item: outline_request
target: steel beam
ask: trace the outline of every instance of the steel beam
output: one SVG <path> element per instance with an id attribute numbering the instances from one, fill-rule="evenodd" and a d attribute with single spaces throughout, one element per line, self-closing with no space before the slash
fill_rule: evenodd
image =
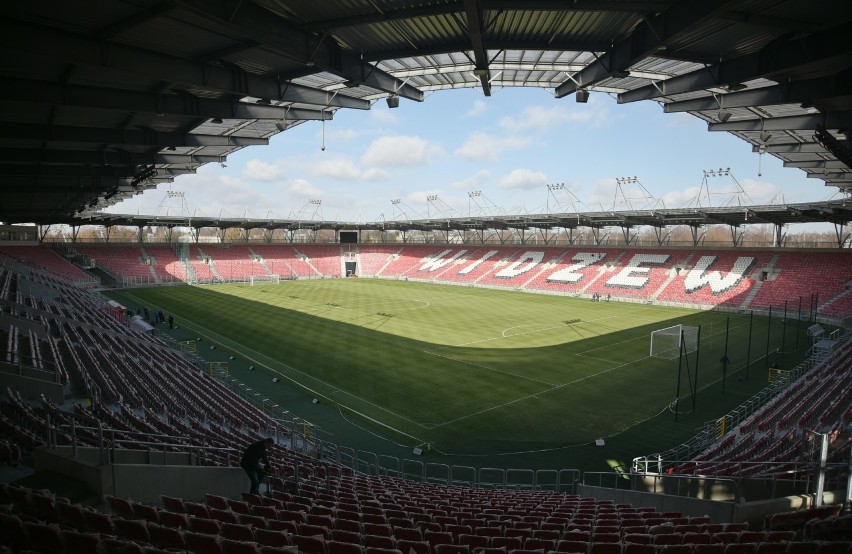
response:
<path id="1" fill-rule="evenodd" d="M 166 133 L 135 129 L 131 130 L 88 127 L 36 125 L 13 123 L 3 123 L 0 127 L 0 138 L 23 140 L 58 141 L 63 142 L 105 144 L 116 146 L 189 147 L 205 146 L 238 147 L 269 144 L 267 138 L 220 135 L 209 135 L 186 133 Z"/>
<path id="2" fill-rule="evenodd" d="M 664 105 L 664 111 L 668 113 L 709 110 L 715 110 L 721 107 L 732 108 L 806 103 L 812 105 L 816 104 L 820 99 L 838 96 L 844 96 L 852 94 L 852 74 L 847 72 L 841 75 L 801 81 L 797 81 L 776 85 L 707 97 L 668 103 Z"/>
<path id="3" fill-rule="evenodd" d="M 736 58 L 731 58 L 695 71 L 619 94 L 618 103 L 625 103 L 692 92 L 744 82 L 785 72 L 795 68 L 833 59 L 848 61 L 843 67 L 847 67 L 852 47 L 847 39 L 852 33 L 852 24 L 847 24 L 817 34 L 805 37 L 799 37 L 780 44 L 773 43 L 757 52 Z"/>
<path id="4" fill-rule="evenodd" d="M 852 182 L 852 172 L 836 172 L 828 173 L 822 172 L 818 173 L 814 172 L 806 172 L 806 178 L 814 178 L 824 180 L 827 182 L 839 181 L 840 182 Z"/>
<path id="5" fill-rule="evenodd" d="M 207 119 L 218 118 L 284 120 L 332 120 L 333 112 L 329 111 L 256 104 L 232 99 L 206 99 L 184 94 L 153 94 L 123 90 L 59 84 L 39 81 L 0 79 L 0 99 L 14 101 L 145 113 L 200 117 Z"/>
<path id="6" fill-rule="evenodd" d="M 485 27 L 482 21 L 482 13 L 478 0 L 464 0 L 464 5 L 467 22 L 468 30 L 475 61 L 475 68 L 474 73 L 479 79 L 485 96 L 491 96 L 489 61 L 488 53 L 484 40 Z"/>
<path id="7" fill-rule="evenodd" d="M 357 55 L 342 48 L 332 39 L 325 36 L 307 32 L 301 27 L 251 2 L 228 3 L 205 0 L 176 0 L 178 5 L 214 21 L 217 26 L 224 26 L 251 37 L 266 48 L 305 66 L 319 68 L 360 84 L 416 101 L 424 101 L 423 92 L 364 61 Z"/>
<path id="8" fill-rule="evenodd" d="M 815 160 L 792 161 L 787 161 L 783 162 L 783 167 L 810 169 L 850 169 L 849 167 L 839 160 L 834 159 L 830 160 L 820 159 L 813 159 Z"/>
<path id="9" fill-rule="evenodd" d="M 731 120 L 727 122 L 709 123 L 707 128 L 711 131 L 773 131 L 796 130 L 815 130 L 817 125 L 822 124 L 828 129 L 849 128 L 852 124 L 852 111 L 838 111 L 825 114 L 813 114 L 797 116 L 777 117 L 762 119 Z"/>
<path id="10" fill-rule="evenodd" d="M 105 151 L 99 148 L 90 150 L 79 150 L 12 148 L 0 148 L 0 163 L 23 163 L 27 164 L 42 163 L 69 165 L 77 164 L 84 165 L 127 166 L 144 166 L 160 164 L 172 164 L 190 166 L 221 161 L 221 157 L 208 155 L 192 155 L 168 153 L 148 153 L 144 154 L 119 151 Z"/>
<path id="11" fill-rule="evenodd" d="M 17 52 L 24 56 L 32 55 L 74 64 L 110 69 L 129 74 L 144 75 L 154 80 L 235 95 L 303 103 L 322 106 L 369 109 L 369 101 L 298 85 L 272 77 L 253 75 L 234 68 L 228 68 L 213 64 L 182 59 L 124 45 L 114 42 L 106 43 L 82 36 L 10 19 L 0 19 L 0 44 L 7 53 Z"/>
<path id="12" fill-rule="evenodd" d="M 761 149 L 766 153 L 824 153 L 828 152 L 825 148 L 815 142 L 807 142 L 805 143 L 783 143 L 760 145 L 752 145 L 752 151 L 756 153 L 760 153 Z"/>
<path id="13" fill-rule="evenodd" d="M 561 98 L 579 89 L 591 86 L 621 71 L 627 71 L 634 64 L 657 52 L 660 47 L 699 26 L 719 11 L 729 9 L 743 2 L 739 0 L 685 0 L 674 5 L 669 9 L 646 18 L 644 23 L 635 28 L 629 36 L 617 42 L 602 56 L 556 88 L 555 97 Z"/>
<path id="14" fill-rule="evenodd" d="M 0 165 L 0 176 L 31 176 L 36 178 L 40 176 L 79 177 L 102 177 L 131 178 L 139 174 L 140 170 L 130 167 L 93 166 L 73 165 L 56 165 L 38 164 L 34 165 L 6 163 Z M 194 173 L 194 170 L 158 168 L 157 172 L 161 176 L 177 175 Z"/>

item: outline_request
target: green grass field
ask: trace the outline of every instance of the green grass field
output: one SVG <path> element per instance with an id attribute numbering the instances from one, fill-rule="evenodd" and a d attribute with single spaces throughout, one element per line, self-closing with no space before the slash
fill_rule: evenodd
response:
<path id="1" fill-rule="evenodd" d="M 766 350 L 775 351 L 768 360 L 792 368 L 807 347 L 803 323 L 796 353 L 796 322 L 774 319 L 769 330 L 766 319 L 755 317 L 748 355 L 749 317 L 630 303 L 604 302 L 496 290 L 367 279 L 334 279 L 313 281 L 285 281 L 278 285 L 251 286 L 245 284 L 124 290 L 109 294 L 129 307 L 154 306 L 173 314 L 181 327 L 176 338 L 201 338 L 218 346 L 215 352 L 201 348 L 199 353 L 213 358 L 235 356 L 230 373 L 252 388 L 320 426 L 336 442 L 363 449 L 383 450 L 376 433 L 387 438 L 395 454 L 425 444 L 433 458 L 490 466 L 606 468 L 675 445 L 691 436 L 699 425 L 732 409 L 766 385 Z M 677 422 L 671 406 L 678 388 L 678 361 L 648 357 L 651 331 L 678 324 L 701 326 L 696 410 L 689 392 L 696 377 L 695 354 L 689 355 L 690 371 L 682 370 Z M 730 363 L 723 392 L 720 359 L 724 351 L 726 318 L 729 322 L 728 348 Z M 607 438 L 607 448 L 589 446 L 598 438 Z M 305 400 L 318 397 L 322 411 Z M 747 356 L 752 360 L 747 379 L 745 369 Z M 282 382 L 273 385 L 270 375 L 278 376 Z M 248 371 L 249 364 L 264 372 Z"/>

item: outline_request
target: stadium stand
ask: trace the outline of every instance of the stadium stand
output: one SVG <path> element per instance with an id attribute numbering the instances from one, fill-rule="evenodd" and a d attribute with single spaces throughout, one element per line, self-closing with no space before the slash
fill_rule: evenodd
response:
<path id="1" fill-rule="evenodd" d="M 26 355 L 46 369 L 55 364 L 59 381 L 85 388 L 94 405 L 75 404 L 71 414 L 47 399 L 25 399 L 18 391 L 7 389 L 0 405 L 0 463 L 18 464 L 42 444 L 51 428 L 57 444 L 98 445 L 99 437 L 89 428 L 70 429 L 73 416 L 84 416 L 109 428 L 111 448 L 145 448 L 137 438 L 164 442 L 178 439 L 192 446 L 217 448 L 199 455 L 201 465 L 235 466 L 240 446 L 277 431 L 281 442 L 275 449 L 280 475 L 270 480 L 272 497 L 207 498 L 204 505 L 178 498 L 163 498 L 163 506 L 146 506 L 120 497 L 108 502 L 112 513 L 102 513 L 39 490 L 0 484 L 0 504 L 12 504 L 12 511 L 2 512 L 2 544 L 17 551 L 68 552 L 95 547 L 100 549 L 153 548 L 186 549 L 193 552 L 234 551 L 241 545 L 253 552 L 282 548 L 321 553 L 345 551 L 349 545 L 371 552 L 404 548 L 417 552 L 498 550 L 516 554 L 557 551 L 587 554 L 616 547 L 621 554 L 639 544 L 670 553 L 685 545 L 694 554 L 699 545 L 769 554 L 793 544 L 807 544 L 817 553 L 849 550 L 848 521 L 834 512 L 813 512 L 808 520 L 785 524 L 783 516 L 766 522 L 763 530 L 720 526 L 699 518 L 549 491 L 474 489 L 452 485 L 410 482 L 394 477 L 366 476 L 283 447 L 289 438 L 271 419 L 159 339 L 126 326 L 105 309 L 101 298 L 55 277 L 5 268 L 0 277 L 6 298 L 42 322 L 43 332 L 18 333 L 13 326 L 2 330 L 6 356 Z M 808 451 L 803 425 L 835 431 L 852 420 L 852 345 L 846 344 L 837 356 L 815 366 L 758 413 L 680 471 L 696 474 L 758 473 L 748 461 L 763 459 L 772 471 L 788 471 L 785 463 Z M 558 250 L 540 258 L 525 253 L 526 249 L 506 248 L 486 260 L 488 276 L 503 269 L 533 285 L 546 275 L 574 273 L 573 264 L 587 264 L 580 249 Z M 396 269 L 413 276 L 456 256 L 462 249 L 404 247 L 406 260 Z M 383 273 L 398 261 L 397 250 L 378 251 L 372 266 Z M 341 265 L 339 252 L 324 246 L 306 250 L 324 263 Z M 614 252 L 622 267 L 633 267 L 622 251 Z M 25 297 L 20 289 L 34 290 L 37 284 L 41 298 Z M 295 264 L 301 252 L 292 247 L 288 247 Z M 850 446 L 834 433 L 841 450 Z M 660 260 L 669 254 L 655 251 Z M 691 264 L 685 255 L 678 263 Z"/>
<path id="2" fill-rule="evenodd" d="M 207 245 L 204 250 L 215 262 L 216 269 L 224 281 L 247 281 L 253 276 L 263 276 L 270 275 L 269 271 L 261 262 L 256 260 L 251 250 L 246 245 Z"/>
<path id="3" fill-rule="evenodd" d="M 293 278 L 318 276 L 317 273 L 292 246 L 284 245 L 256 245 L 252 246 L 253 250 L 263 257 L 272 274 Z M 334 244 L 333 248 L 339 251 L 339 246 Z"/>
<path id="4" fill-rule="evenodd" d="M 41 270 L 49 272 L 57 277 L 72 283 L 85 284 L 91 284 L 97 282 L 92 276 L 69 262 L 52 250 L 39 246 L 19 246 L 1 245 L 0 250 L 0 259 L 5 258 L 21 263 L 31 264 Z"/>
<path id="5" fill-rule="evenodd" d="M 847 317 L 852 309 L 852 269 L 849 252 L 765 251 L 760 250 L 634 249 L 600 247 L 568 248 L 408 245 L 360 245 L 356 251 L 332 245 L 229 245 L 188 246 L 188 263 L 198 282 L 241 281 L 253 276 L 275 274 L 285 278 L 344 276 L 344 261 L 356 261 L 356 274 L 395 279 L 407 278 L 445 283 L 507 288 L 590 297 L 595 294 L 615 300 L 652 302 L 691 306 L 764 311 L 772 306 L 779 311 L 787 301 L 789 310 L 797 310 L 801 298 L 805 317 L 810 310 L 809 302 L 818 302 L 820 315 L 834 319 Z M 150 276 L 150 269 L 143 263 L 149 257 L 160 282 L 192 280 L 169 247 L 146 246 L 144 255 L 135 247 L 88 246 L 80 250 L 129 283 Z"/>
<path id="6" fill-rule="evenodd" d="M 397 257 L 402 249 L 401 245 L 375 245 L 371 244 L 367 245 L 362 244 L 358 246 L 358 273 L 362 276 L 368 276 L 370 277 L 379 275 L 390 262 Z"/>

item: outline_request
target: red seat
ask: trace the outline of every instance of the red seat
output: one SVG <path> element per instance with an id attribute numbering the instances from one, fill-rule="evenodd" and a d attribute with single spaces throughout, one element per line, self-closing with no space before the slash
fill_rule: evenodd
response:
<path id="1" fill-rule="evenodd" d="M 173 549 L 180 550 L 184 549 L 186 545 L 185 540 L 181 531 L 175 528 L 169 527 L 154 523 L 148 523 L 148 529 L 150 536 L 150 541 L 154 546 L 165 549 Z"/>
<path id="2" fill-rule="evenodd" d="M 286 532 L 268 529 L 254 529 L 254 539 L 259 545 L 264 546 L 282 547 L 290 545 L 290 537 Z"/>
<path id="3" fill-rule="evenodd" d="M 177 513 L 169 511 L 160 511 L 159 516 L 159 524 L 167 527 L 187 529 L 189 528 L 189 522 L 187 516 L 183 513 Z"/>
<path id="4" fill-rule="evenodd" d="M 326 541 L 326 545 L 328 554 L 364 554 L 364 549 L 361 545 L 348 542 L 339 542 L 334 540 Z"/>
<path id="5" fill-rule="evenodd" d="M 327 552 L 325 538 L 321 535 L 306 536 L 300 535 L 293 535 L 292 538 L 293 544 L 298 547 L 299 553 L 314 554 L 326 554 Z"/>
<path id="6" fill-rule="evenodd" d="M 630 542 L 624 544 L 622 554 L 656 554 L 656 548 L 654 545 L 647 543 L 628 543 Z"/>
<path id="7" fill-rule="evenodd" d="M 397 540 L 397 549 L 406 554 L 428 554 L 432 554 L 432 546 L 426 541 Z"/>
<path id="8" fill-rule="evenodd" d="M 190 530 L 197 533 L 201 533 L 213 535 L 218 535 L 220 530 L 221 523 L 217 520 L 190 516 L 188 520 Z"/>
<path id="9" fill-rule="evenodd" d="M 394 538 L 386 536 L 366 534 L 361 536 L 364 547 L 383 548 L 391 549 L 396 548 L 396 541 Z"/>
<path id="10" fill-rule="evenodd" d="M 24 522 L 23 525 L 25 531 L 28 536 L 27 548 L 43 552 L 61 552 L 64 548 L 62 535 L 58 526 L 32 522 Z"/>
<path id="11" fill-rule="evenodd" d="M 118 518 L 113 518 L 113 522 L 116 535 L 120 538 L 132 541 L 146 543 L 150 541 L 150 534 L 145 520 L 133 520 Z"/>
<path id="12" fill-rule="evenodd" d="M 224 538 L 220 540 L 221 549 L 223 554 L 259 554 L 259 548 L 257 543 L 248 541 L 240 541 Z"/>
<path id="13" fill-rule="evenodd" d="M 64 544 L 65 554 L 90 554 L 96 551 L 97 546 L 101 540 L 100 534 L 96 533 L 82 533 L 75 531 L 66 529 L 61 531 Z"/>
<path id="14" fill-rule="evenodd" d="M 254 533 L 251 527 L 242 524 L 222 523 L 220 526 L 220 535 L 221 537 L 236 541 L 247 541 L 251 542 L 255 541 Z"/>

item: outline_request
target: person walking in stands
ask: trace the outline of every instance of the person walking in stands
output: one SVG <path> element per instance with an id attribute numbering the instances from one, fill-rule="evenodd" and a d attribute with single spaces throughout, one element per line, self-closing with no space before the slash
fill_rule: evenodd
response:
<path id="1" fill-rule="evenodd" d="M 171 329 L 175 328 L 174 327 L 174 319 L 173 315 L 170 314 L 168 317 L 169 327 Z"/>
<path id="2" fill-rule="evenodd" d="M 268 472 L 270 466 L 267 449 L 274 444 L 274 440 L 269 437 L 248 446 L 241 458 L 240 465 L 249 477 L 251 483 L 250 494 L 259 494 L 259 485 Z M 264 467 L 261 467 L 260 462 L 263 462 Z"/>

